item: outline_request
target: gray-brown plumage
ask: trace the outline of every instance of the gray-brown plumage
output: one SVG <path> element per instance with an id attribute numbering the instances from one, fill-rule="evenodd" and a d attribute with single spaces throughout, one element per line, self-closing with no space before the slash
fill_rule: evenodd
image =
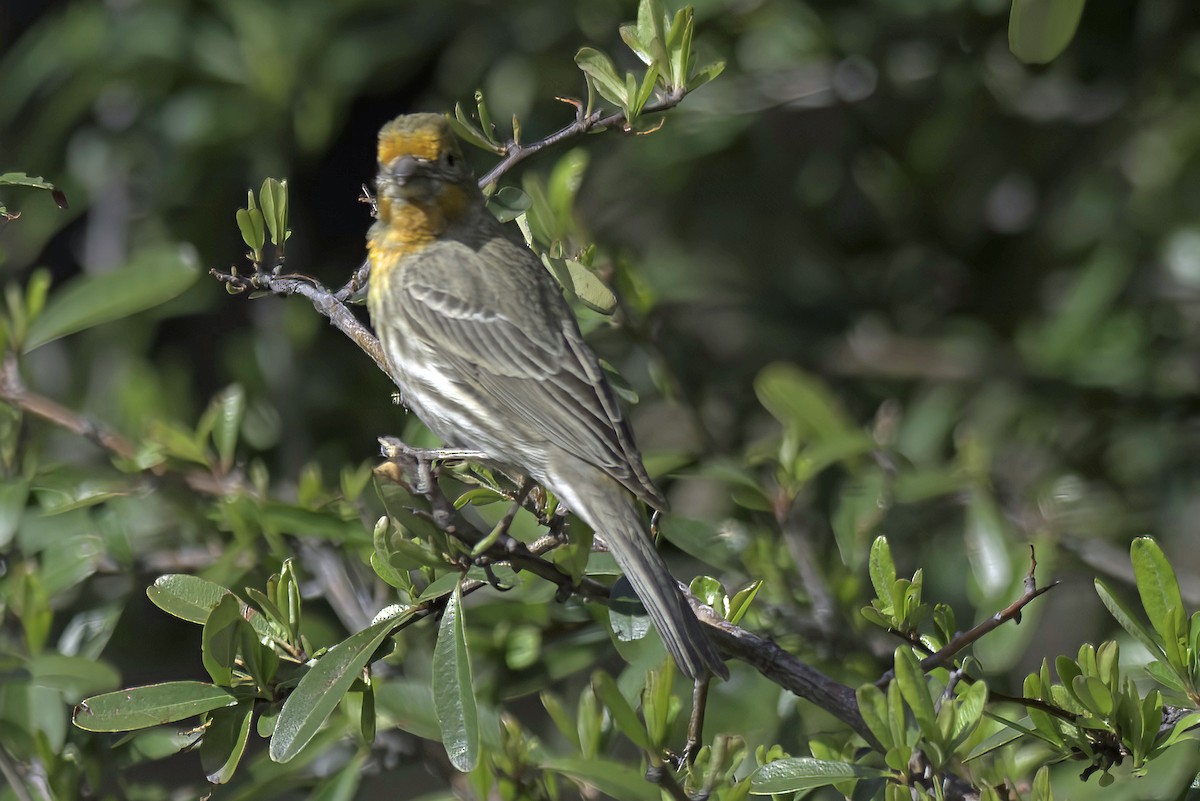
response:
<path id="1" fill-rule="evenodd" d="M 619 405 L 560 290 L 538 258 L 489 213 L 446 121 L 437 114 L 401 116 L 383 128 L 379 137 L 378 218 L 367 238 L 371 270 L 367 305 L 404 403 L 449 445 L 479 451 L 547 486 L 606 541 L 682 671 L 693 679 L 707 671 L 726 677 L 728 672 L 650 540 L 637 499 L 664 511 L 667 503 L 648 476 Z"/>

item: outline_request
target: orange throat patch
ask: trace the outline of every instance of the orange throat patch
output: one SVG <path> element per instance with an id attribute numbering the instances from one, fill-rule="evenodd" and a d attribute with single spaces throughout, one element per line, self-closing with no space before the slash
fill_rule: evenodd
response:
<path id="1" fill-rule="evenodd" d="M 458 186 L 444 184 L 437 196 L 421 201 L 396 201 L 381 195 L 378 199 L 378 222 L 371 228 L 370 249 L 385 248 L 406 251 L 420 250 L 440 237 L 466 211 L 467 199 L 466 193 Z"/>

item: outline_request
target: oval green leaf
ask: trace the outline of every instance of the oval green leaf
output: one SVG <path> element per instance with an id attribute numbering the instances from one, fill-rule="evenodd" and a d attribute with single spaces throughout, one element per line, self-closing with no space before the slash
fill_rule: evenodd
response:
<path id="1" fill-rule="evenodd" d="M 603 796 L 624 801 L 658 801 L 661 797 L 660 791 L 646 780 L 643 773 L 620 763 L 594 757 L 590 758 L 553 758 L 542 761 L 540 767 L 544 770 L 558 773 L 595 788 Z"/>
<path id="2" fill-rule="evenodd" d="M 136 254 L 126 266 L 106 274 L 83 276 L 72 280 L 51 294 L 43 310 L 30 326 L 22 349 L 27 353 L 42 345 L 73 333 L 134 314 L 160 305 L 182 293 L 195 281 L 199 274 L 195 251 L 188 245 L 159 245 L 145 248 Z"/>
<path id="3" fill-rule="evenodd" d="M 1138 618 L 1134 612 L 1116 595 L 1112 591 L 1102 579 L 1096 579 L 1094 583 L 1097 592 L 1102 602 L 1120 625 L 1132 636 L 1144 645 L 1155 658 L 1165 663 L 1166 657 L 1161 644 L 1155 640 L 1154 636 Z"/>
<path id="4" fill-rule="evenodd" d="M 774 761 L 762 766 L 750 776 L 752 794 L 763 795 L 804 791 L 849 780 L 888 777 L 890 772 L 872 767 L 805 757 L 798 757 Z"/>
<path id="5" fill-rule="evenodd" d="M 1138 537 L 1131 543 L 1130 553 L 1138 591 L 1149 620 L 1165 643 L 1176 640 L 1183 634 L 1175 628 L 1178 612 L 1184 609 L 1182 598 L 1175 573 L 1162 550 L 1155 540 L 1149 537 Z"/>
<path id="6" fill-rule="evenodd" d="M 25 666 L 31 676 L 31 683 L 36 686 L 46 687 L 61 691 L 71 702 L 90 693 L 104 692 L 120 686 L 120 675 L 117 670 L 105 663 L 93 659 L 50 652 L 45 652 L 31 659 Z"/>
<path id="7" fill-rule="evenodd" d="M 235 708 L 214 710 L 200 746 L 201 763 L 207 778 L 212 784 L 223 784 L 229 781 L 242 757 L 248 740 L 253 709 L 253 701 L 248 699 L 238 703 Z"/>
<path id="8" fill-rule="evenodd" d="M 1013 0 L 1009 24 L 1009 44 L 1011 52 L 1021 61 L 1031 64 L 1044 64 L 1054 59 L 1067 47 L 1073 38 L 1084 8 L 1084 0 Z"/>
<path id="9" fill-rule="evenodd" d="M 191 681 L 176 681 L 127 689 L 92 697 L 83 701 L 75 707 L 73 719 L 76 726 L 87 731 L 112 732 L 140 729 L 172 722 L 236 704 L 236 699 L 223 689 L 207 683 Z"/>
<path id="10" fill-rule="evenodd" d="M 638 746 L 649 753 L 655 749 L 650 741 L 645 727 L 629 703 L 621 693 L 611 676 L 602 671 L 596 671 L 592 678 L 592 685 L 598 697 L 608 710 L 619 730 Z"/>
<path id="11" fill-rule="evenodd" d="M 355 634 L 330 649 L 311 668 L 288 698 L 280 712 L 270 746 L 270 757 L 277 762 L 286 762 L 293 758 L 314 736 L 351 686 L 372 655 L 395 628 L 412 614 L 412 608 L 405 608 L 394 616 L 386 618 Z"/>
<path id="12" fill-rule="evenodd" d="M 168 574 L 158 578 L 147 590 L 147 596 L 158 607 L 169 614 L 189 622 L 204 625 L 214 607 L 227 595 L 233 595 L 229 589 L 200 577 L 183 574 Z M 284 632 L 275 630 L 267 618 L 239 601 L 239 606 L 242 615 L 260 637 L 269 638 L 283 637 Z"/>
<path id="13" fill-rule="evenodd" d="M 240 638 L 240 630 L 245 624 L 240 612 L 240 604 L 232 594 L 226 594 L 212 610 L 204 624 L 202 635 L 202 661 L 209 675 L 216 684 L 228 686 L 232 683 L 234 662 L 237 655 Z"/>
<path id="14" fill-rule="evenodd" d="M 452 765 L 459 771 L 468 772 L 474 769 L 478 761 L 480 729 L 465 635 L 465 627 L 461 610 L 461 586 L 457 584 L 449 598 L 439 626 L 433 665 L 433 692 L 442 741 Z"/>

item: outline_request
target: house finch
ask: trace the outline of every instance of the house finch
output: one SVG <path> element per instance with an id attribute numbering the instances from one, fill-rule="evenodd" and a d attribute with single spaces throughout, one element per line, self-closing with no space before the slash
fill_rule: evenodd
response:
<path id="1" fill-rule="evenodd" d="M 594 353 L 589 349 L 556 281 L 515 231 L 500 224 L 489 211 L 446 119 L 431 113 L 398 117 L 380 130 L 378 145 L 377 218 L 368 235 L 370 271 L 368 303 L 371 318 L 405 405 L 450 446 L 485 453 L 488 461 L 535 479 L 554 493 L 605 540 L 658 629 L 667 648 L 682 671 L 693 679 L 710 672 L 727 678 L 728 673 L 648 535 L 638 499 L 660 510 L 667 502 L 648 477 L 626 421 Z"/>

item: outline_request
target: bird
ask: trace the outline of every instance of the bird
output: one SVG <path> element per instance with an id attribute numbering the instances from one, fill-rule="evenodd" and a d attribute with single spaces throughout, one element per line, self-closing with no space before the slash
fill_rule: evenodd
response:
<path id="1" fill-rule="evenodd" d="M 601 536 L 647 611 L 679 669 L 694 681 L 713 675 L 727 678 L 729 672 L 651 540 L 639 501 L 664 512 L 668 502 L 649 477 L 627 421 L 595 353 L 587 345 L 560 286 L 512 226 L 501 224 L 491 213 L 446 118 L 438 113 L 402 114 L 380 128 L 377 151 L 376 218 L 367 235 L 369 272 L 366 306 L 403 404 L 449 447 L 467 449 L 486 456 L 486 462 L 539 482 Z"/>

